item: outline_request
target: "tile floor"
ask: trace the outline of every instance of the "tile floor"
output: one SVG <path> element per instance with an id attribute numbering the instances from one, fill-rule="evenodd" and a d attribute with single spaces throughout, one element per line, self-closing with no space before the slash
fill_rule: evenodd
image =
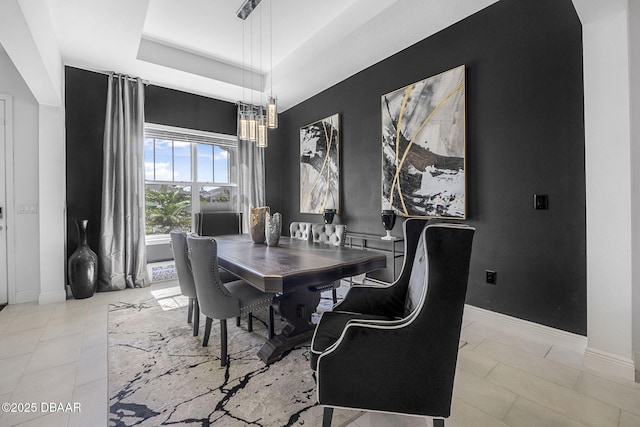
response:
<path id="1" fill-rule="evenodd" d="M 640 426 L 640 384 L 613 378 L 607 378 L 582 368 L 582 354 L 556 346 L 511 335 L 479 323 L 464 321 L 463 338 L 469 343 L 460 350 L 451 416 L 446 422 L 446 427 L 505 427 L 565 426 L 622 427 Z M 7 402 L 14 404 L 13 409 L 34 409 L 32 412 L 0 412 L 0 426 L 108 426 L 107 405 L 107 305 L 112 302 L 136 300 L 148 296 L 149 292 L 175 286 L 176 282 L 166 282 L 149 288 L 110 293 L 99 293 L 88 299 L 48 305 L 26 304 L 10 305 L 0 312 L 0 403 Z M 431 419 L 374 413 L 366 413 L 351 423 L 349 427 L 379 427 L 432 426 Z M 74 411 L 73 404 L 79 404 L 81 411 Z"/>

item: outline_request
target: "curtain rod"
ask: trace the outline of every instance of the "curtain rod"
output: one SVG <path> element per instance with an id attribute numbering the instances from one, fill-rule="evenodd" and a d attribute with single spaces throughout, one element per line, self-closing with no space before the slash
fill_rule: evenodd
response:
<path id="1" fill-rule="evenodd" d="M 117 73 L 112 71 L 107 71 L 101 70 L 89 69 L 89 71 L 97 72 L 98 73 L 108 75 L 114 74 L 118 75 L 122 75 L 121 73 Z M 132 81 L 136 81 L 138 79 L 136 78 L 131 76 L 125 75 L 128 79 Z M 141 80 L 144 85 L 148 85 L 151 83 L 147 80 L 141 79 Z"/>

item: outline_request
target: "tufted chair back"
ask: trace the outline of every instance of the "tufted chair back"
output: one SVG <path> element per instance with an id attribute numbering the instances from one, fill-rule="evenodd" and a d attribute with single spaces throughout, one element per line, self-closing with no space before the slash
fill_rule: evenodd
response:
<path id="1" fill-rule="evenodd" d="M 294 239 L 300 240 L 311 241 L 311 223 L 307 222 L 291 222 L 290 227 L 290 237 Z"/>
<path id="2" fill-rule="evenodd" d="M 188 236 L 187 241 L 189 253 L 189 258 L 191 262 L 195 285 L 200 307 L 203 313 L 208 317 L 218 319 L 224 319 L 236 317 L 241 314 L 240 300 L 231 294 L 219 278 L 219 273 L 217 253 L 217 243 L 215 239 L 211 237 Z"/>
<path id="3" fill-rule="evenodd" d="M 312 238 L 313 242 L 326 244 L 336 246 L 343 246 L 345 242 L 346 232 L 346 225 L 336 224 L 312 224 Z"/>

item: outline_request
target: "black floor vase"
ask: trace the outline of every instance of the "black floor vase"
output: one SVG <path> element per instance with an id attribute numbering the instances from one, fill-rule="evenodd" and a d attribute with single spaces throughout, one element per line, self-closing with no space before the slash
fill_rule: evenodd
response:
<path id="1" fill-rule="evenodd" d="M 78 231 L 78 246 L 76 250 L 70 257 L 68 261 L 68 281 L 74 298 L 79 299 L 87 298 L 92 296 L 96 289 L 98 277 L 98 260 L 97 256 L 90 248 L 87 242 L 87 228 L 88 220 L 74 220 Z"/>

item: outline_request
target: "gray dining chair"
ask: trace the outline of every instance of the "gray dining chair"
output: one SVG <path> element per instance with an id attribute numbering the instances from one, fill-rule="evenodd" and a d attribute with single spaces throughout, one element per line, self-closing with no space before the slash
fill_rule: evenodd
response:
<path id="1" fill-rule="evenodd" d="M 188 297 L 188 311 L 187 322 L 191 324 L 193 318 L 193 335 L 197 337 L 199 329 L 199 316 L 200 312 L 198 304 L 196 289 L 192 272 L 190 260 L 188 258 L 187 236 L 182 230 L 172 230 L 170 233 L 171 245 L 180 288 L 182 295 Z"/>
<path id="2" fill-rule="evenodd" d="M 242 212 L 206 212 L 204 213 L 194 213 L 195 225 L 195 229 L 198 236 L 215 236 L 231 234 L 242 234 Z M 219 271 L 222 282 L 226 282 L 238 280 L 239 278 L 221 267 Z M 238 318 L 237 325 L 240 326 L 240 321 Z"/>
<path id="3" fill-rule="evenodd" d="M 188 309 L 188 323 L 191 324 L 193 319 L 193 336 L 198 336 L 199 332 L 199 325 L 200 311 L 190 261 L 188 257 L 187 238 L 187 234 L 180 230 L 174 230 L 170 232 L 171 246 L 178 276 L 178 280 L 182 295 L 187 296 L 189 300 Z M 223 283 L 238 280 L 238 277 L 228 271 L 220 269 L 219 274 L 220 279 Z M 238 315 L 236 325 L 240 326 L 241 320 Z"/>
<path id="4" fill-rule="evenodd" d="M 219 272 L 216 239 L 211 237 L 187 236 L 187 243 L 200 310 L 206 317 L 205 332 L 202 345 L 207 347 L 213 319 L 219 319 L 221 331 L 221 365 L 225 367 L 228 361 L 227 350 L 227 319 L 244 315 L 248 315 L 248 330 L 252 332 L 252 312 L 262 309 L 268 309 L 267 325 L 269 338 L 274 337 L 274 320 L 272 303 L 275 295 L 271 293 L 262 292 L 243 280 L 224 283 L 219 279 Z"/>
<path id="5" fill-rule="evenodd" d="M 312 224 L 311 229 L 311 240 L 315 243 L 317 243 L 334 246 L 344 246 L 346 238 L 346 225 L 340 224 Z M 309 288 L 313 291 L 318 292 L 323 292 L 328 290 L 332 291 L 333 304 L 337 304 L 337 290 L 340 286 L 340 280 L 336 280 L 336 281 L 324 284 L 312 286 Z"/>

